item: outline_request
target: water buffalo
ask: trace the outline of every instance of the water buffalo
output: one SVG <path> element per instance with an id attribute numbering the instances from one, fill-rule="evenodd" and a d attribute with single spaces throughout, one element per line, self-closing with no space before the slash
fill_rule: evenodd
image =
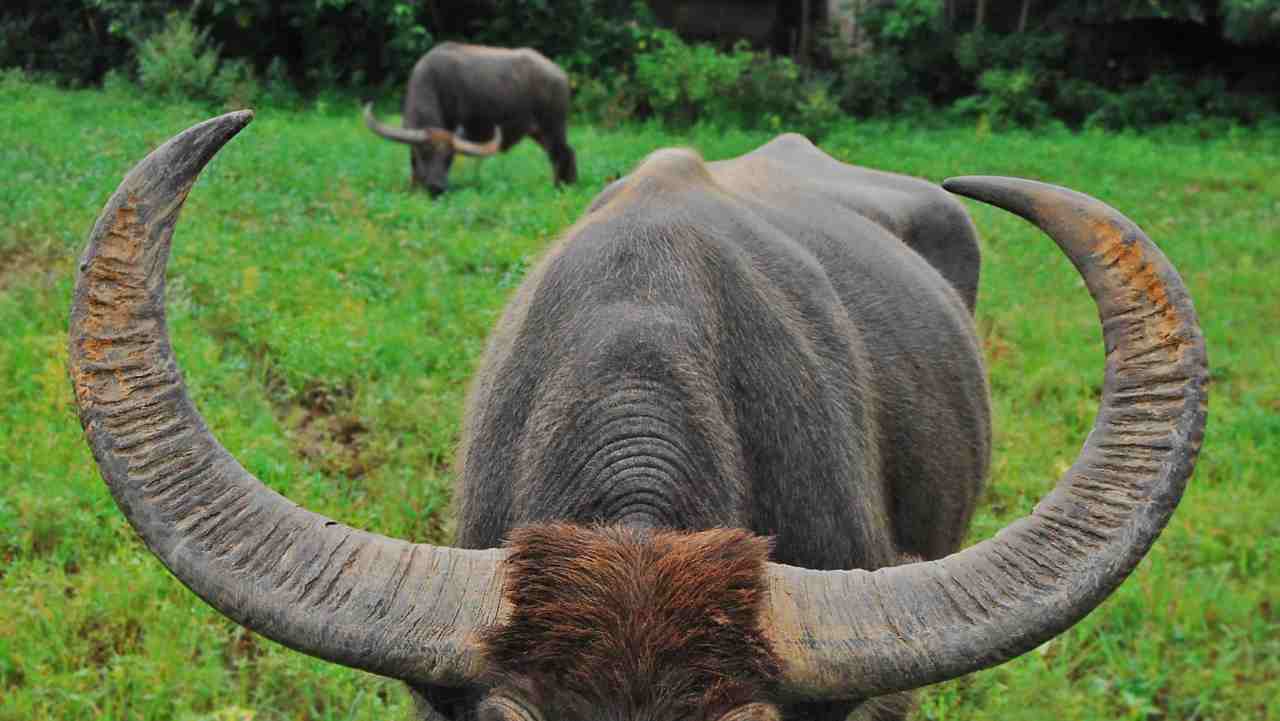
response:
<path id="1" fill-rule="evenodd" d="M 709 163 L 687 150 L 661 150 L 602 193 L 524 281 L 494 332 L 470 395 L 461 450 L 457 547 L 440 547 L 376 536 L 309 512 L 263 486 L 216 441 L 189 399 L 174 359 L 164 318 L 164 270 L 179 209 L 199 170 L 252 116 L 242 111 L 204 122 L 171 139 L 131 171 L 99 216 L 80 264 L 70 321 L 69 368 L 87 440 L 117 503 L 152 551 L 188 587 L 234 621 L 304 653 L 409 682 L 424 718 L 490 721 L 639 720 L 777 721 L 782 718 L 902 717 L 908 690 L 1006 661 L 1075 624 L 1119 585 L 1148 550 L 1178 502 L 1201 445 L 1207 388 L 1205 348 L 1189 296 L 1172 265 L 1132 222 L 1097 200 L 1056 186 L 1008 178 L 953 178 L 944 187 L 1019 213 L 1046 231 L 1075 264 L 1100 308 L 1107 367 L 1096 424 L 1077 460 L 1032 513 L 976 546 L 957 551 L 989 462 L 988 393 L 971 315 L 979 265 L 973 225 L 955 199 L 926 182 L 838 163 L 798 136 L 783 136 L 737 159 Z"/>
<path id="2" fill-rule="evenodd" d="M 570 90 L 567 74 L 551 61 L 530 48 L 508 49 L 447 42 L 436 46 L 419 60 L 412 71 L 404 101 L 401 129 L 386 125 L 374 116 L 371 103 L 364 107 L 365 124 L 379 136 L 410 145 L 412 180 L 437 195 L 447 189 L 447 176 L 455 151 L 473 155 L 488 155 L 508 149 L 528 135 L 544 147 L 552 163 L 556 183 L 576 182 L 576 157 L 567 140 L 567 123 L 570 105 Z M 471 142 L 480 138 L 492 138 L 487 144 Z M 470 142 L 455 134 L 459 128 Z"/>

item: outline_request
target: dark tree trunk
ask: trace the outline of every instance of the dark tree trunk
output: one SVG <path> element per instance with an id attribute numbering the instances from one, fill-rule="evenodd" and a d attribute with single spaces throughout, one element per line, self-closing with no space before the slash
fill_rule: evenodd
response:
<path id="1" fill-rule="evenodd" d="M 800 38 L 798 52 L 798 62 L 803 65 L 807 65 L 809 60 L 810 51 L 811 33 L 810 0 L 802 0 L 801 5 L 801 13 L 799 27 Z"/>
<path id="2" fill-rule="evenodd" d="M 1032 3 L 1032 0 L 1023 0 L 1018 24 L 1017 31 L 1020 34 L 1025 32 L 1027 27 L 1029 16 L 1030 7 Z"/>
<path id="3" fill-rule="evenodd" d="M 431 32 L 435 34 L 444 30 L 443 21 L 436 0 L 427 0 L 425 2 L 432 25 Z"/>
<path id="4" fill-rule="evenodd" d="M 987 4 L 987 0 L 978 0 L 976 11 L 974 26 L 974 30 L 979 30 L 984 29 Z"/>

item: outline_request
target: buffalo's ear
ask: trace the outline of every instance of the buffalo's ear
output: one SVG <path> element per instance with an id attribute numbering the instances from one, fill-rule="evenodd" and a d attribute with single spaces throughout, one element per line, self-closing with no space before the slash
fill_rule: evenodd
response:
<path id="1" fill-rule="evenodd" d="M 770 703 L 757 702 L 738 705 L 720 716 L 716 721 L 780 721 L 781 713 L 777 706 Z"/>
<path id="2" fill-rule="evenodd" d="M 506 689 L 495 689 L 482 700 L 476 709 L 476 721 L 543 721 L 543 716 L 540 710 L 522 694 Z"/>

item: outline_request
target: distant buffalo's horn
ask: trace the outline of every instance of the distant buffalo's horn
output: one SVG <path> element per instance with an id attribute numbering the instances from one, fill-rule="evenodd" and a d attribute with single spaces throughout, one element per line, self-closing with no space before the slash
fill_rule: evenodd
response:
<path id="1" fill-rule="evenodd" d="M 1106 366 L 1102 398 L 1095 425 L 1075 463 L 1033 511 L 988 540 L 943 559 L 866 571 L 814 571 L 778 565 L 770 566 L 771 595 L 765 624 L 783 661 L 786 690 L 803 698 L 863 698 L 938 682 L 1003 662 L 1035 647 L 1079 621 L 1111 593 L 1141 560 L 1174 511 L 1197 459 L 1206 418 L 1208 372 L 1204 342 L 1188 292 L 1168 260 L 1131 220 L 1093 198 L 1056 186 L 1012 178 L 968 177 L 947 180 L 944 188 L 1020 214 L 1051 236 L 1079 270 L 1099 308 L 1105 344 Z"/>
<path id="2" fill-rule="evenodd" d="M 502 134 L 501 127 L 495 127 L 494 137 L 486 143 L 475 143 L 467 140 L 456 134 L 452 135 L 453 146 L 456 151 L 465 155 L 480 157 L 492 156 L 500 150 L 502 141 Z"/>
<path id="3" fill-rule="evenodd" d="M 432 129 L 413 129 L 390 126 L 378 120 L 373 111 L 373 103 L 367 103 L 364 107 L 363 115 L 366 126 L 377 135 L 389 140 L 415 145 L 428 143 L 433 139 Z"/>
<path id="4" fill-rule="evenodd" d="M 186 195 L 206 162 L 253 118 L 242 110 L 195 125 L 155 150 L 127 175 L 97 220 L 79 266 L 70 320 L 69 367 L 82 424 L 98 466 L 116 501 L 147 545 L 186 586 L 228 617 L 287 646 L 330 661 L 424 684 L 458 685 L 479 675 L 482 662 L 473 642 L 473 629 L 493 624 L 502 613 L 501 585 L 502 551 L 472 551 L 409 543 L 356 530 L 302 508 L 264 486 L 241 466 L 210 433 L 186 392 L 170 344 L 164 310 L 164 278 L 172 234 Z"/>

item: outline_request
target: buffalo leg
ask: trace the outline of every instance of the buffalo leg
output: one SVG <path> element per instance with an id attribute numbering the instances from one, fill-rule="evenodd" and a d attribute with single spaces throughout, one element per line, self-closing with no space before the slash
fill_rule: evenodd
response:
<path id="1" fill-rule="evenodd" d="M 562 122 L 544 129 L 533 136 L 540 143 L 548 155 L 554 171 L 556 184 L 574 184 L 577 179 L 576 160 L 574 152 L 568 143 L 566 127 Z"/>

